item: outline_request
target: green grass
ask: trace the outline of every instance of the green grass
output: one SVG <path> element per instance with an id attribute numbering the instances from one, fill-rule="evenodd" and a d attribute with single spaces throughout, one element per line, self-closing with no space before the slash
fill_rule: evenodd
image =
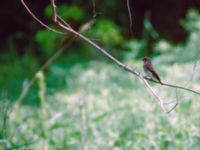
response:
<path id="1" fill-rule="evenodd" d="M 38 95 L 41 89 L 36 83 L 37 90 L 31 90 L 29 95 L 26 98 L 24 104 L 20 106 L 15 118 L 7 118 L 7 127 L 1 130 L 6 130 L 7 136 L 1 133 L 1 139 L 7 140 L 10 145 L 14 149 L 30 148 L 34 149 L 63 150 L 67 149 L 72 150 L 80 149 L 85 146 L 91 149 L 124 149 L 128 150 L 137 149 L 199 149 L 200 145 L 200 130 L 199 113 L 200 105 L 198 102 L 199 96 L 178 90 L 178 94 L 180 103 L 173 113 L 168 114 L 162 113 L 156 99 L 149 93 L 143 84 L 134 76 L 120 69 L 113 64 L 100 61 L 91 61 L 86 65 L 76 64 L 69 68 L 67 68 L 59 63 L 54 63 L 49 70 L 45 77 L 45 84 L 46 92 L 43 96 L 44 100 L 44 105 L 40 105 L 40 97 Z M 193 62 L 167 64 L 158 58 L 153 61 L 163 81 L 183 85 L 188 78 L 188 74 L 192 72 Z M 151 85 L 168 101 L 176 97 L 176 90 L 153 84 Z M 200 75 L 197 73 L 190 86 L 199 90 L 199 81 Z M 128 64 L 136 67 L 141 71 L 141 61 L 125 60 Z M 26 105 L 26 101 L 32 98 L 32 103 Z M 33 102 L 38 103 L 36 108 L 32 106 Z M 7 92 L 8 98 L 11 93 Z M 11 105 L 9 111 L 12 111 Z M 62 85 L 61 88 L 56 88 Z"/>

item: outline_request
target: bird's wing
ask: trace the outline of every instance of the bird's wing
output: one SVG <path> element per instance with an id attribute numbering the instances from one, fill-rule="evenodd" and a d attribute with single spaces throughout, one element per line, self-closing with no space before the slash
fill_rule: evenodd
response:
<path id="1" fill-rule="evenodd" d="M 152 66 L 151 62 L 150 64 L 146 66 L 148 70 L 152 73 L 152 76 L 156 78 L 160 83 L 161 81 L 158 75 Z"/>

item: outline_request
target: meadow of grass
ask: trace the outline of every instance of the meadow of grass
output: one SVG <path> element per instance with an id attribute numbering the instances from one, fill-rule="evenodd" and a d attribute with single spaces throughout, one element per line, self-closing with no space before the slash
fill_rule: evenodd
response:
<path id="1" fill-rule="evenodd" d="M 200 118 L 199 111 L 200 109 L 199 96 L 194 94 L 157 85 L 151 84 L 155 89 L 167 102 L 178 98 L 179 104 L 175 110 L 168 115 L 162 112 L 156 99 L 151 95 L 143 84 L 134 76 L 123 71 L 113 64 L 107 62 L 91 60 L 86 64 L 76 64 L 71 67 L 65 67 L 64 62 L 65 58 L 62 58 L 50 67 L 48 74 L 41 74 L 34 86 L 37 88 L 31 91 L 13 117 L 9 116 L 13 108 L 9 98 L 15 88 L 6 91 L 6 89 L 2 92 L 1 109 L 1 135 L 0 146 L 2 150 L 6 145 L 8 149 L 32 149 L 63 150 L 67 149 L 72 150 L 83 149 L 102 150 L 113 149 L 117 150 L 124 149 L 130 150 L 135 149 L 189 149 L 198 150 L 200 147 Z M 181 85 L 185 84 L 191 75 L 194 61 L 182 62 L 176 62 L 176 56 L 172 60 L 165 58 L 171 56 L 164 55 L 153 60 L 155 67 L 158 71 L 163 81 L 170 83 Z M 199 82 L 200 78 L 198 66 L 195 75 L 189 86 L 196 89 L 200 88 Z M 142 62 L 128 59 L 124 62 L 141 70 Z M 21 86 L 17 83 L 13 83 L 18 88 Z"/>

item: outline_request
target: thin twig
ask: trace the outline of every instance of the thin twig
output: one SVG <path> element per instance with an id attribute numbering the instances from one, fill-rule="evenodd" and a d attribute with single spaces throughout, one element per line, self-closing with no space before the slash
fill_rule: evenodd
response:
<path id="1" fill-rule="evenodd" d="M 190 82 L 192 81 L 195 75 L 196 71 L 196 69 L 200 63 L 200 60 L 199 60 L 194 63 L 192 73 L 189 79 L 185 84 L 185 87 L 188 87 Z"/>
<path id="2" fill-rule="evenodd" d="M 93 18 L 95 19 L 97 15 L 96 8 L 95 0 L 92 0 L 93 10 Z"/>
<path id="3" fill-rule="evenodd" d="M 162 86 L 165 86 L 175 88 L 180 89 L 194 93 L 200 95 L 200 91 L 195 90 L 191 89 L 188 88 L 183 86 L 170 84 L 163 82 L 162 81 Z M 145 79 L 155 83 L 159 84 L 161 83 L 157 81 L 152 79 L 153 78 L 146 77 L 148 76 L 143 76 L 144 79 L 145 77 Z"/>
<path id="4" fill-rule="evenodd" d="M 164 105 L 166 104 L 163 100 L 154 90 L 142 76 L 140 78 L 145 84 L 148 89 L 150 89 L 151 92 L 159 102 L 162 110 L 164 111 L 162 112 L 169 113 L 173 110 L 175 109 L 178 104 L 176 100 L 176 102 L 174 106 L 168 110 L 165 109 Z"/>
<path id="5" fill-rule="evenodd" d="M 164 106 L 164 104 L 163 100 L 154 90 L 142 76 L 140 76 L 140 79 L 144 82 L 146 86 L 151 92 L 159 102 L 162 110 L 164 111 L 162 112 L 167 112 Z"/>
<path id="6" fill-rule="evenodd" d="M 57 13 L 55 13 L 56 11 L 56 5 L 54 0 L 49 1 L 51 2 L 51 6 L 53 11 L 53 18 L 54 22 L 57 22 Z"/>
<path id="7" fill-rule="evenodd" d="M 129 27 L 130 27 L 131 34 L 133 34 L 132 29 L 133 22 L 132 19 L 132 15 L 130 7 L 130 2 L 131 1 L 127 0 L 127 6 L 129 17 L 130 23 Z"/>
<path id="8" fill-rule="evenodd" d="M 27 8 L 27 6 L 23 0 L 21 0 L 21 2 L 31 16 L 37 21 L 44 27 L 56 33 L 61 34 L 66 34 L 66 33 L 59 31 L 56 30 L 50 27 L 44 23 L 39 19 L 35 16 L 29 8 L 28 6 Z"/>

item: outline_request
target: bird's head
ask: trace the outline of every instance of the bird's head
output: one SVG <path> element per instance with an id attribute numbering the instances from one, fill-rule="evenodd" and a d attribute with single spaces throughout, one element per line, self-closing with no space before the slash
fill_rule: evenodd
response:
<path id="1" fill-rule="evenodd" d="M 149 61 L 150 61 L 150 58 L 146 56 L 143 58 L 143 60 L 144 62 Z"/>

